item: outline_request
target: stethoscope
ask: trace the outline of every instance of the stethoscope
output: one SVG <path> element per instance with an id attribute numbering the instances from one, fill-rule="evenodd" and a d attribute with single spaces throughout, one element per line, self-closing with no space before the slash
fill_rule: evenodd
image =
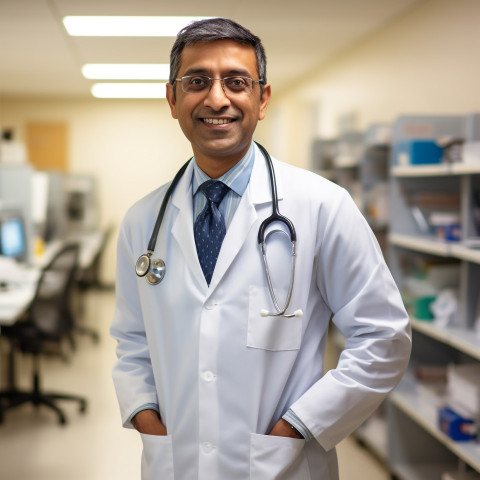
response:
<path id="1" fill-rule="evenodd" d="M 261 316 L 266 317 L 270 316 L 295 317 L 301 317 L 303 314 L 302 310 L 297 310 L 291 314 L 285 313 L 289 306 L 293 290 L 295 271 L 295 257 L 296 232 L 292 222 L 286 217 L 280 214 L 278 207 L 278 198 L 275 174 L 271 157 L 263 146 L 255 142 L 265 158 L 269 173 L 272 198 L 272 214 L 261 223 L 258 233 L 258 241 L 261 251 L 269 290 L 276 312 L 270 312 L 264 308 L 260 312 Z M 267 260 L 265 243 L 271 234 L 279 232 L 285 234 L 291 242 L 291 270 L 289 287 L 284 305 L 281 307 L 276 297 L 271 278 L 270 271 Z M 135 269 L 137 276 L 146 278 L 147 282 L 152 285 L 157 285 L 162 281 L 165 275 L 166 267 L 165 262 L 161 259 L 152 259 L 159 231 L 169 200 L 179 181 L 191 160 L 190 158 L 180 169 L 175 176 L 166 193 L 161 205 L 147 249 L 147 253 L 140 256 L 136 262 Z M 266 227 L 275 222 L 283 223 L 288 228 L 288 235 L 283 229 L 271 231 L 265 235 Z"/>

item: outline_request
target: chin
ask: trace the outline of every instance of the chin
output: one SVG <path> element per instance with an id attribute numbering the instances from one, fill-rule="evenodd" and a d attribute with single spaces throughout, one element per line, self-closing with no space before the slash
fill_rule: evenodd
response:
<path id="1" fill-rule="evenodd" d="M 214 157 L 228 157 L 237 155 L 241 155 L 239 161 L 247 151 L 251 143 L 251 139 L 248 141 L 237 139 L 239 140 L 231 139 L 218 139 L 210 142 L 205 147 L 205 154 L 209 151 L 208 155 Z"/>

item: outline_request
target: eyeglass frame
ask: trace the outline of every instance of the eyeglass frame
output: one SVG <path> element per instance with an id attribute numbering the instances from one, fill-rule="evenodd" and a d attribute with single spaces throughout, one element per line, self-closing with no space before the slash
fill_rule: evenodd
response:
<path id="1" fill-rule="evenodd" d="M 214 81 L 220 81 L 222 88 L 223 92 L 227 95 L 227 91 L 225 89 L 225 80 L 235 78 L 247 79 L 251 80 L 252 84 L 251 90 L 244 90 L 248 93 L 253 93 L 253 86 L 258 83 L 261 87 L 265 83 L 263 79 L 254 80 L 250 77 L 242 75 L 233 75 L 222 78 L 212 78 L 207 75 L 201 74 L 195 74 L 193 75 L 186 75 L 179 78 L 175 78 L 175 83 L 179 82 L 181 86 L 183 92 L 187 94 L 193 94 L 206 93 L 210 92 Z M 208 90 L 204 90 L 196 92 L 188 92 L 183 88 L 183 84 L 182 80 L 185 78 L 191 78 L 196 77 L 208 78 L 210 85 Z M 232 94 L 242 93 L 244 92 L 231 92 L 227 87 L 228 92 Z"/>

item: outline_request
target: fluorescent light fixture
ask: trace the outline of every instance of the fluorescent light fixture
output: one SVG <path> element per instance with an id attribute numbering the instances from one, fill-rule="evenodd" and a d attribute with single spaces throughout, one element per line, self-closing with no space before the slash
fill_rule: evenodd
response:
<path id="1" fill-rule="evenodd" d="M 138 99 L 142 98 L 147 99 L 162 98 L 166 98 L 166 90 L 165 83 L 96 83 L 91 88 L 92 95 L 97 98 L 134 98 Z"/>
<path id="2" fill-rule="evenodd" d="M 87 64 L 82 67 L 82 73 L 87 79 L 136 80 L 169 80 L 170 65 L 166 64 Z"/>
<path id="3" fill-rule="evenodd" d="M 127 36 L 150 37 L 175 37 L 180 30 L 192 22 L 210 17 L 172 16 L 168 17 L 158 16 L 67 16 L 62 19 L 68 33 L 72 36 Z"/>

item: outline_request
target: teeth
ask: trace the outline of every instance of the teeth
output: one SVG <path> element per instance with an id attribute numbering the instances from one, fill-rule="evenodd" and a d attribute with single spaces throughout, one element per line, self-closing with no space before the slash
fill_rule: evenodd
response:
<path id="1" fill-rule="evenodd" d="M 229 119 L 225 119 L 211 118 L 205 118 L 203 122 L 216 125 L 221 124 L 226 124 L 231 122 L 233 120 Z"/>

